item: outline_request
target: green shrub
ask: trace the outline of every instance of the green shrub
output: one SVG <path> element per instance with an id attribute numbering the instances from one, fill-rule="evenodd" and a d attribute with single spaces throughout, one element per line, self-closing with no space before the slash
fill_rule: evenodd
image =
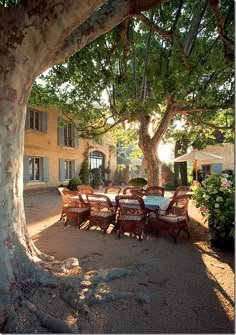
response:
<path id="1" fill-rule="evenodd" d="M 77 186 L 82 184 L 80 179 L 78 178 L 73 178 L 69 180 L 68 186 L 69 190 L 77 190 Z"/>
<path id="2" fill-rule="evenodd" d="M 100 168 L 93 168 L 91 171 L 91 172 L 93 175 L 93 183 L 92 183 L 93 185 L 91 186 L 101 186 L 103 185 L 102 172 Z"/>
<path id="3" fill-rule="evenodd" d="M 131 186 L 142 186 L 140 187 L 147 185 L 148 182 L 147 181 L 145 178 L 137 177 L 135 178 L 133 178 L 129 180 L 128 184 Z"/>
<path id="4" fill-rule="evenodd" d="M 89 162 L 87 158 L 85 158 L 82 163 L 79 175 L 81 182 L 84 185 L 89 185 Z"/>

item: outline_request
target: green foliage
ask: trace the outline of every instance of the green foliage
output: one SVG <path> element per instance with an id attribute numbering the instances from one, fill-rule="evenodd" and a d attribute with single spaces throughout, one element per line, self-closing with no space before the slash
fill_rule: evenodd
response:
<path id="1" fill-rule="evenodd" d="M 80 179 L 78 178 L 73 178 L 69 180 L 68 187 L 70 190 L 77 190 L 77 186 L 82 184 Z"/>
<path id="2" fill-rule="evenodd" d="M 93 175 L 93 186 L 102 186 L 103 184 L 102 173 L 100 168 L 93 168 L 91 171 L 91 172 Z"/>
<path id="3" fill-rule="evenodd" d="M 81 166 L 81 168 L 79 174 L 80 179 L 82 184 L 85 185 L 89 185 L 89 162 L 87 158 L 85 158 L 82 163 Z"/>
<path id="4" fill-rule="evenodd" d="M 142 186 L 140 187 L 147 185 L 148 182 L 147 181 L 145 178 L 137 177 L 135 178 L 133 178 L 129 180 L 128 184 L 131 186 Z"/>
<path id="5" fill-rule="evenodd" d="M 225 242 L 227 242 L 230 238 L 234 238 L 234 196 L 235 192 L 234 187 L 234 181 L 233 177 L 226 174 L 219 175 L 213 174 L 205 179 L 202 183 L 202 187 L 192 186 L 193 193 L 192 197 L 196 202 L 196 207 L 199 208 L 202 214 L 208 221 L 210 235 L 211 233 L 210 239 L 215 240 L 219 240 Z"/>

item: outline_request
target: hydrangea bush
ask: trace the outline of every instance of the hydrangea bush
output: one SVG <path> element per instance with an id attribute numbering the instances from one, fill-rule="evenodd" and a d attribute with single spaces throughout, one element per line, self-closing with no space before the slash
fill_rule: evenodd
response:
<path id="1" fill-rule="evenodd" d="M 193 194 L 192 199 L 196 200 L 196 207 L 199 208 L 202 214 L 208 222 L 209 230 L 209 236 L 210 242 L 214 245 L 225 244 L 234 242 L 234 181 L 233 177 L 222 173 L 221 175 L 213 174 L 209 176 L 202 182 L 202 186 L 192 186 Z"/>

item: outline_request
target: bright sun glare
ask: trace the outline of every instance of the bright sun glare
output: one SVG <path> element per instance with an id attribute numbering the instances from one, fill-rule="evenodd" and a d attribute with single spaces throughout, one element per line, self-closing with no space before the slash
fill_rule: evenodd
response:
<path id="1" fill-rule="evenodd" d="M 173 162 L 174 157 L 173 148 L 173 144 L 171 143 L 165 143 L 167 144 L 161 143 L 158 150 L 159 157 L 161 161 L 168 163 Z"/>

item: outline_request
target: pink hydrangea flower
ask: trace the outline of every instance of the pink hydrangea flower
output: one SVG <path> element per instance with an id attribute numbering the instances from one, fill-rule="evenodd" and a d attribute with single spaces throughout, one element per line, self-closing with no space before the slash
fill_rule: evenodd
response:
<path id="1" fill-rule="evenodd" d="M 229 183 L 224 181 L 224 182 L 221 183 L 221 186 L 227 188 L 225 187 L 230 187 L 230 184 Z"/>

